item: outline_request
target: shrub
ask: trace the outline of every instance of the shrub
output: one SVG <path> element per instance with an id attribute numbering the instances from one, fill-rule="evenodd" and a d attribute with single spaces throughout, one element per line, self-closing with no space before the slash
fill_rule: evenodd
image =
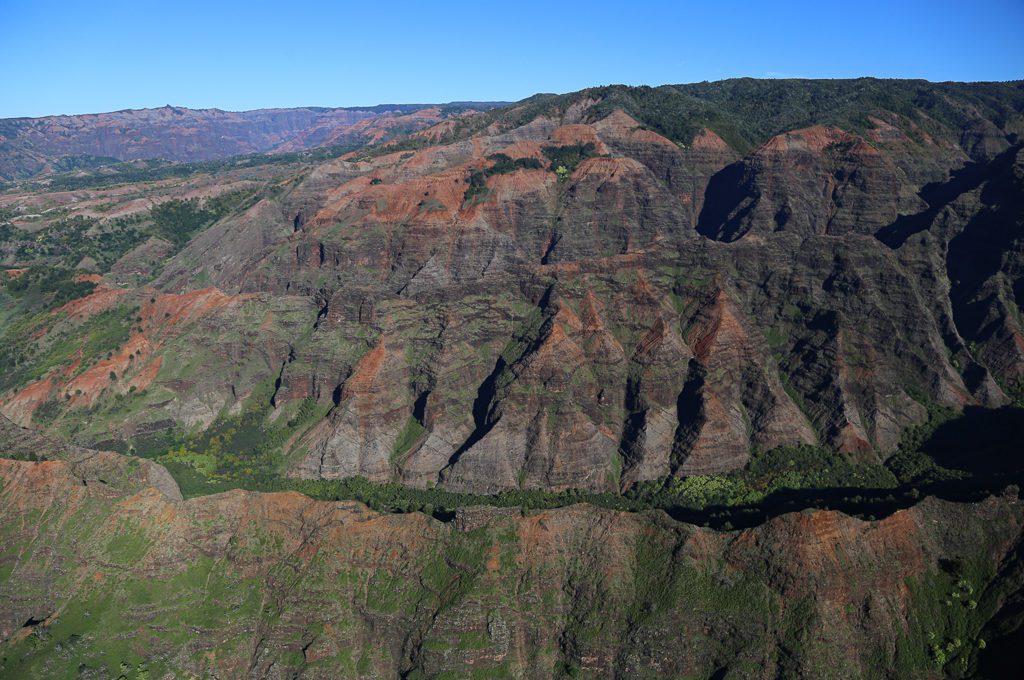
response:
<path id="1" fill-rule="evenodd" d="M 561 176 L 559 169 L 564 168 L 568 177 L 583 160 L 597 155 L 595 144 L 589 143 L 544 147 L 543 152 L 550 162 L 549 169 Z"/>
<path id="2" fill-rule="evenodd" d="M 527 170 L 544 168 L 538 159 L 530 158 L 521 158 L 513 159 L 505 154 L 497 153 L 486 157 L 493 163 L 489 167 L 472 171 L 466 178 L 468 186 L 464 195 L 464 200 L 471 205 L 486 198 L 488 191 L 486 184 L 487 178 L 494 175 L 507 174 L 523 169 Z"/>

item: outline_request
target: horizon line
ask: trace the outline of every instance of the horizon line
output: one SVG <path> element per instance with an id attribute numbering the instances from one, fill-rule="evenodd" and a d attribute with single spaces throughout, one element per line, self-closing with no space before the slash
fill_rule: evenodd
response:
<path id="1" fill-rule="evenodd" d="M 182 109 L 195 112 L 246 113 L 308 109 L 330 111 L 384 109 L 388 107 L 420 107 L 424 108 L 479 104 L 488 104 L 496 108 L 515 104 L 540 96 L 558 96 L 597 89 L 618 87 L 655 89 L 674 86 L 719 83 L 741 80 L 770 81 L 856 81 L 863 80 L 921 82 L 938 85 L 945 84 L 1007 84 L 1024 83 L 1024 76 L 1006 80 L 933 80 L 926 78 L 901 78 L 870 76 L 861 76 L 850 78 L 809 77 L 765 74 L 764 76 L 740 76 L 720 79 L 670 83 L 630 85 L 623 83 L 598 84 L 564 92 L 536 92 L 525 97 L 510 100 L 458 99 L 445 102 L 393 102 L 361 105 L 357 104 L 333 106 L 312 105 L 273 106 L 250 108 L 222 108 L 218 106 L 188 106 L 168 103 L 161 106 L 132 106 L 116 109 L 75 113 L 55 113 L 39 115 L 0 116 L 1 121 L 24 120 L 39 120 L 49 118 L 98 116 L 122 113 L 157 111 L 164 109 Z"/>

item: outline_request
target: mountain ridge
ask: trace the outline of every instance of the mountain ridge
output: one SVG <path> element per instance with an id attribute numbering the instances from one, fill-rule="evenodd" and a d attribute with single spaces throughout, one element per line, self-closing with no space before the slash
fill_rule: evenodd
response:
<path id="1" fill-rule="evenodd" d="M 392 130 L 410 131 L 477 106 L 486 109 L 496 103 L 453 103 L 438 105 L 379 105 L 368 107 L 305 107 L 260 109 L 236 112 L 219 109 L 192 109 L 168 105 L 157 108 L 130 109 L 100 113 L 0 119 L 0 180 L 29 177 L 78 162 L 88 168 L 111 162 L 162 158 L 182 162 L 214 160 L 247 153 L 264 153 L 276 150 L 302 150 L 347 141 L 373 139 L 374 130 L 360 130 L 355 126 L 377 124 L 381 134 L 393 134 Z"/>

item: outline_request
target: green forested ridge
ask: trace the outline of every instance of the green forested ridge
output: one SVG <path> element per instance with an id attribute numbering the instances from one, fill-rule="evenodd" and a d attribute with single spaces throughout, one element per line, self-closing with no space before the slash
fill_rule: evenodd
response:
<path id="1" fill-rule="evenodd" d="M 580 101 L 597 100 L 586 112 L 586 122 L 595 122 L 619 108 L 650 129 L 680 144 L 688 145 L 701 128 L 709 127 L 740 153 L 746 153 L 779 133 L 816 124 L 830 124 L 858 133 L 873 127 L 867 117 L 884 110 L 906 117 L 931 134 L 941 125 L 954 132 L 981 114 L 1001 121 L 1024 111 L 1024 86 L 1020 81 L 1003 83 L 932 83 L 925 81 L 866 78 L 825 80 L 791 79 L 763 80 L 742 78 L 720 81 L 650 87 L 614 85 L 593 88 L 562 95 L 539 94 L 512 105 L 493 109 L 479 116 L 459 119 L 441 141 L 453 141 L 473 135 L 494 123 L 513 128 L 525 124 L 542 115 L 558 116 Z M 371 151 L 369 155 L 423 147 L 432 142 L 422 137 L 411 137 Z M 916 111 L 926 111 L 928 119 L 921 118 Z"/>
<path id="2" fill-rule="evenodd" d="M 487 113 L 489 117 L 508 122 L 530 119 L 543 112 L 566 109 L 573 103 L 590 97 L 600 101 L 588 110 L 588 120 L 597 120 L 620 108 L 655 131 L 678 143 L 689 144 L 695 133 L 705 126 L 712 129 L 740 152 L 746 152 L 779 133 L 816 124 L 829 124 L 860 133 L 871 126 L 866 117 L 882 109 L 915 120 L 927 130 L 938 123 L 957 130 L 980 113 L 1001 121 L 1024 110 L 1024 86 L 1020 83 L 931 83 L 923 81 L 864 78 L 851 80 L 762 80 L 742 78 L 722 81 L 652 87 L 607 86 L 565 95 L 539 96 L 525 102 L 521 110 L 497 109 Z M 931 121 L 923 121 L 916 115 L 917 110 L 926 111 Z"/>

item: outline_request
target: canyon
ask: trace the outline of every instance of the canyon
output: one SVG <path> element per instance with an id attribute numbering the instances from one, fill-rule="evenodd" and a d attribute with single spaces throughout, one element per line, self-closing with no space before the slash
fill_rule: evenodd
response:
<path id="1" fill-rule="evenodd" d="M 1024 84 L 864 80 L 737 80 L 655 88 L 601 87 L 506 105 L 263 112 L 275 124 L 257 142 L 208 145 L 163 121 L 206 117 L 209 130 L 265 123 L 177 109 L 147 111 L 147 143 L 96 147 L 121 113 L 30 125 L 6 141 L 36 136 L 51 160 L 26 163 L 20 152 L 1 147 L 0 228 L 2 375 L 0 590 L 0 673 L 100 677 L 124 663 L 123 676 L 314 677 L 999 677 L 1020 625 L 1020 433 L 1024 385 Z M 353 478 L 429 503 L 373 509 L 335 492 Z M 136 162 L 64 168 L 58 158 L 84 153 Z M 801 492 L 786 512 L 762 511 L 779 494 Z M 988 423 L 956 438 L 958 421 Z"/>

